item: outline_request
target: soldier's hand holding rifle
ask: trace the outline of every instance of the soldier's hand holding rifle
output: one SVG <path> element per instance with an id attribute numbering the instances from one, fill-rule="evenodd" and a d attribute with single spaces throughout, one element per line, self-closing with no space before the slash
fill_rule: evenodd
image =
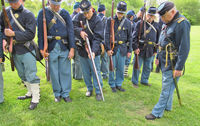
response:
<path id="1" fill-rule="evenodd" d="M 135 54 L 139 54 L 140 53 L 140 49 L 139 48 L 134 51 Z"/>
<path id="2" fill-rule="evenodd" d="M 85 41 L 85 36 L 88 36 L 87 33 L 86 33 L 83 31 L 81 31 L 80 34 L 81 38 Z"/>
<path id="3" fill-rule="evenodd" d="M 47 58 L 49 55 L 49 53 L 45 52 L 44 54 L 44 50 L 40 50 L 40 52 L 45 60 L 46 61 L 48 61 L 48 58 Z"/>
<path id="4" fill-rule="evenodd" d="M 5 28 L 4 32 L 6 36 L 10 36 L 9 37 L 15 36 L 15 32 L 8 28 Z M 8 53 L 7 49 L 8 51 L 7 47 L 7 43 L 5 39 L 3 39 L 3 49 L 5 53 Z"/>
<path id="5" fill-rule="evenodd" d="M 88 36 L 87 33 L 86 34 L 83 30 L 82 32 L 81 30 L 80 35 L 85 42 L 85 35 L 87 37 Z M 88 54 L 88 57 L 91 59 L 89 52 L 89 50 L 86 43 L 85 44 L 85 48 Z M 95 59 L 95 54 L 96 53 L 92 52 L 93 59 Z"/>
<path id="6" fill-rule="evenodd" d="M 13 37 L 11 36 L 15 36 L 15 32 L 12 30 L 8 28 L 5 28 L 4 32 L 6 36 Z"/>
<path id="7" fill-rule="evenodd" d="M 115 53 L 111 50 L 107 51 L 107 53 L 109 57 L 113 55 L 111 54 Z"/>

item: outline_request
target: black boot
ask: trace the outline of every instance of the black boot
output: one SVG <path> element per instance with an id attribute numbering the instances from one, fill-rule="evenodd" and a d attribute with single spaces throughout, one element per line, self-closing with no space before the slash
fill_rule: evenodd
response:
<path id="1" fill-rule="evenodd" d="M 32 101 L 29 107 L 30 110 L 32 110 L 36 108 L 38 103 L 34 103 Z"/>

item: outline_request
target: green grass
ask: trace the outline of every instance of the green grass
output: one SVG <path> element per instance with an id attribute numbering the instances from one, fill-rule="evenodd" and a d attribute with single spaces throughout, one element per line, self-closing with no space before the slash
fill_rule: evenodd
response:
<path id="1" fill-rule="evenodd" d="M 150 113 L 155 105 L 158 101 L 161 90 L 161 73 L 152 72 L 150 76 L 149 83 L 153 85 L 150 87 L 144 86 L 140 84 L 138 89 L 133 88 L 131 82 L 131 76 L 125 79 L 122 86 L 128 91 L 122 92 L 112 93 L 107 80 L 103 80 L 104 87 L 103 88 L 105 102 L 101 101 L 96 101 L 95 95 L 89 98 L 84 95 L 87 90 L 84 81 L 72 80 L 72 88 L 70 95 L 72 102 L 66 104 L 63 100 L 59 103 L 55 103 L 52 88 L 50 83 L 46 82 L 45 73 L 45 69 L 37 62 L 38 72 L 37 74 L 41 80 L 40 86 L 41 98 L 40 102 L 35 110 L 29 110 L 28 107 L 30 103 L 30 100 L 17 100 L 17 96 L 23 95 L 27 92 L 16 72 L 11 72 L 9 63 L 7 59 L 5 66 L 7 71 L 3 72 L 4 80 L 4 102 L 0 106 L 0 126 L 17 125 L 43 125 L 47 126 L 52 125 L 62 125 L 73 126 L 77 125 L 110 126 L 116 125 L 116 126 L 149 125 L 165 126 L 168 125 L 199 125 L 200 115 L 199 113 L 200 109 L 200 83 L 199 65 L 200 63 L 199 57 L 200 51 L 200 41 L 199 32 L 200 26 L 192 26 L 191 33 L 191 44 L 190 53 L 186 63 L 186 72 L 179 82 L 179 90 L 183 106 L 180 108 L 176 93 L 174 91 L 174 98 L 172 112 L 165 112 L 162 118 L 151 121 L 147 121 L 144 116 Z M 129 75 L 131 75 L 133 66 L 131 63 L 129 70 Z"/>

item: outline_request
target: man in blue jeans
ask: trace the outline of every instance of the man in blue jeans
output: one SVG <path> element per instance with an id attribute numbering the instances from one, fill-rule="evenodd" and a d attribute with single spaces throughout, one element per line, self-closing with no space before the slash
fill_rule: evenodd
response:
<path id="1" fill-rule="evenodd" d="M 125 2 L 121 1 L 117 4 L 116 11 L 116 15 L 112 17 L 115 20 L 114 25 L 115 38 L 115 42 L 111 42 L 115 44 L 115 46 L 113 50 L 112 51 L 110 44 L 110 32 L 111 18 L 108 18 L 107 23 L 106 31 L 105 34 L 106 50 L 108 54 L 109 57 L 112 56 L 113 62 L 114 71 L 110 71 L 109 74 L 109 80 L 108 82 L 110 86 L 113 93 L 117 93 L 117 89 L 122 92 L 123 92 L 127 91 L 123 88 L 122 87 L 122 83 L 124 80 L 124 69 L 126 56 L 129 57 L 131 56 L 132 50 L 132 33 L 131 22 L 127 19 L 124 16 L 125 13 L 127 9 L 127 5 Z M 129 46 L 127 46 L 127 43 L 129 43 Z"/>
<path id="2" fill-rule="evenodd" d="M 133 20 L 135 16 L 135 12 L 133 10 L 129 10 L 126 14 L 126 18 L 131 22 L 132 32 L 133 32 L 135 26 L 135 22 Z M 132 53 L 130 57 L 126 57 L 124 71 L 124 77 L 129 77 L 128 72 L 129 66 L 131 59 L 132 55 Z"/>
<path id="3" fill-rule="evenodd" d="M 94 59 L 95 64 L 97 72 L 101 87 L 103 87 L 103 83 L 101 78 L 100 65 L 100 57 L 101 51 L 100 44 L 103 38 L 103 24 L 100 17 L 98 16 L 96 11 L 92 6 L 89 0 L 82 0 L 80 4 L 80 6 L 82 13 L 77 14 L 77 15 L 73 20 L 74 28 L 74 32 L 77 38 L 78 37 L 80 39 L 83 45 L 82 48 L 77 49 L 80 56 L 80 61 L 83 74 L 84 81 L 87 87 L 86 97 L 87 96 L 88 97 L 92 96 L 93 91 L 93 87 L 96 87 L 95 88 L 96 96 L 96 100 L 100 101 L 102 98 L 96 77 L 93 67 L 91 59 L 92 58 Z M 92 53 L 92 56 L 91 58 L 87 50 L 87 46 L 85 42 L 85 36 L 87 36 L 89 40 Z M 83 28 L 81 27 L 80 22 L 82 20 Z M 93 85 L 92 83 L 92 76 L 93 78 Z"/>
<path id="4" fill-rule="evenodd" d="M 49 63 L 49 71 L 52 84 L 53 92 L 55 97 L 54 101 L 56 102 L 60 102 L 62 97 L 65 102 L 70 102 L 72 101 L 69 95 L 71 88 L 72 81 L 71 74 L 71 59 L 73 58 L 74 54 L 75 43 L 74 36 L 74 32 L 73 25 L 69 12 L 64 9 L 60 9 L 61 1 L 62 0 L 49 0 L 50 6 L 49 6 L 45 8 L 46 18 L 46 22 L 48 26 L 47 36 L 48 36 L 53 39 L 48 41 Z M 42 8 L 39 12 L 37 21 L 38 31 L 38 41 L 40 52 L 43 53 L 44 44 L 43 27 L 43 12 Z M 55 38 L 58 37 L 58 39 Z"/>
<path id="5" fill-rule="evenodd" d="M 101 67 L 102 77 L 103 79 L 107 79 L 108 78 L 109 68 L 109 58 L 107 52 L 106 53 L 105 51 L 103 56 L 101 56 Z M 100 17 L 103 24 L 103 32 L 105 29 L 106 24 L 107 20 L 107 17 L 105 16 L 106 10 L 105 5 L 101 4 L 99 5 L 98 6 L 98 16 Z M 105 42 L 104 37 L 101 44 L 105 45 Z M 105 35 L 104 32 L 103 34 Z"/>
<path id="6" fill-rule="evenodd" d="M 160 64 L 159 65 L 161 69 L 162 73 L 162 91 L 158 102 L 154 107 L 151 113 L 151 114 L 144 116 L 148 120 L 154 120 L 163 116 L 165 110 L 167 111 L 171 111 L 172 107 L 174 88 L 175 90 L 175 83 L 174 79 L 176 76 L 177 80 L 177 84 L 179 79 L 182 74 L 182 71 L 189 53 L 190 47 L 190 24 L 188 20 L 182 15 L 178 12 L 173 2 L 167 2 L 169 1 L 162 3 L 158 8 L 158 12 L 162 18 L 162 20 L 166 23 L 164 24 L 160 35 L 159 42 L 159 49 L 157 52 L 157 57 L 155 61 L 156 65 Z M 172 62 L 174 62 L 173 66 L 176 70 L 172 71 L 172 67 L 170 54 L 166 56 L 166 53 L 174 53 L 173 58 L 174 58 Z M 171 48 L 171 50 L 168 49 Z"/>
<path id="7" fill-rule="evenodd" d="M 29 43 L 34 39 L 35 35 L 36 26 L 36 22 L 34 14 L 27 9 L 26 10 L 22 4 L 21 5 L 21 0 L 9 0 L 8 2 L 10 5 L 10 7 L 6 9 L 8 16 L 9 20 L 14 23 L 12 23 L 12 30 L 8 28 L 5 27 L 3 14 L 1 14 L 1 31 L 4 31 L 2 35 L 3 39 L 3 48 L 4 52 L 7 52 L 6 46 L 7 42 L 6 43 L 7 37 L 13 37 L 13 41 L 14 41 L 12 54 L 15 67 L 17 70 L 19 77 L 23 80 L 25 85 L 26 85 L 28 92 L 23 96 L 18 97 L 18 99 L 22 100 L 26 99 L 31 98 L 31 102 L 29 108 L 31 110 L 36 108 L 39 102 L 40 98 L 40 92 L 39 94 L 40 88 L 39 89 L 40 85 L 39 86 L 40 81 L 39 77 L 36 75 L 37 71 L 36 64 L 36 60 L 35 58 L 24 45 L 25 44 L 27 45 L 30 50 L 34 53 L 35 53 L 35 51 L 33 45 Z M 21 30 L 20 31 L 20 27 L 24 29 L 25 31 Z M 21 26 L 17 25 L 17 23 L 21 24 Z M 13 19 L 15 18 L 16 20 Z"/>
<path id="8" fill-rule="evenodd" d="M 151 70 L 151 62 L 155 49 L 154 51 L 154 46 L 157 42 L 158 44 L 159 33 L 160 35 L 159 25 L 156 21 L 156 15 L 155 17 L 156 11 L 157 11 L 155 7 L 150 7 L 147 12 L 147 15 L 145 15 L 147 18 L 146 22 L 142 24 L 141 34 L 140 35 L 141 37 L 139 41 L 139 46 L 140 52 L 138 56 L 139 60 L 139 67 L 140 69 L 143 63 L 143 66 L 141 78 L 141 84 L 148 86 L 151 86 L 148 82 Z M 132 80 L 133 87 L 138 88 L 138 82 L 140 70 L 136 69 L 133 69 L 132 76 Z M 137 44 L 138 40 L 139 33 L 141 21 L 140 19 L 137 23 L 135 28 L 133 32 L 133 43 Z M 146 24 L 146 28 L 144 32 L 144 24 Z M 134 58 L 134 64 L 135 62 L 135 56 Z M 146 32 L 146 37 L 145 35 Z M 133 66 L 134 68 L 134 65 Z"/>
<path id="9" fill-rule="evenodd" d="M 78 44 L 80 40 L 76 38 L 75 37 L 75 41 L 76 45 L 74 53 L 74 57 L 72 61 L 72 68 L 73 78 L 76 80 L 81 80 L 83 79 L 83 75 L 80 63 L 80 57 L 78 53 Z M 73 11 L 74 10 L 72 14 L 70 15 L 72 19 L 73 21 L 73 19 L 80 11 L 80 3 L 78 2 L 76 2 L 73 7 Z"/>

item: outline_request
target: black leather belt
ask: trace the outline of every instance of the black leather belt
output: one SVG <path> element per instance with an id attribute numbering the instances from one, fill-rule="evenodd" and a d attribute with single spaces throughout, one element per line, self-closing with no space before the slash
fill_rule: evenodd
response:
<path id="1" fill-rule="evenodd" d="M 152 42 L 147 40 L 139 40 L 139 44 L 143 44 L 154 45 L 155 43 L 156 42 Z"/>
<path id="2" fill-rule="evenodd" d="M 53 40 L 59 40 L 67 38 L 66 37 L 65 35 L 64 37 L 58 36 L 47 36 L 47 39 L 52 41 Z"/>
<path id="3" fill-rule="evenodd" d="M 115 41 L 115 44 L 123 44 L 127 42 L 124 41 Z"/>
<path id="4" fill-rule="evenodd" d="M 48 42 L 50 43 L 54 40 L 62 40 L 63 45 L 64 44 L 68 44 L 68 43 L 66 39 L 66 35 L 65 37 L 57 36 L 47 36 Z"/>

